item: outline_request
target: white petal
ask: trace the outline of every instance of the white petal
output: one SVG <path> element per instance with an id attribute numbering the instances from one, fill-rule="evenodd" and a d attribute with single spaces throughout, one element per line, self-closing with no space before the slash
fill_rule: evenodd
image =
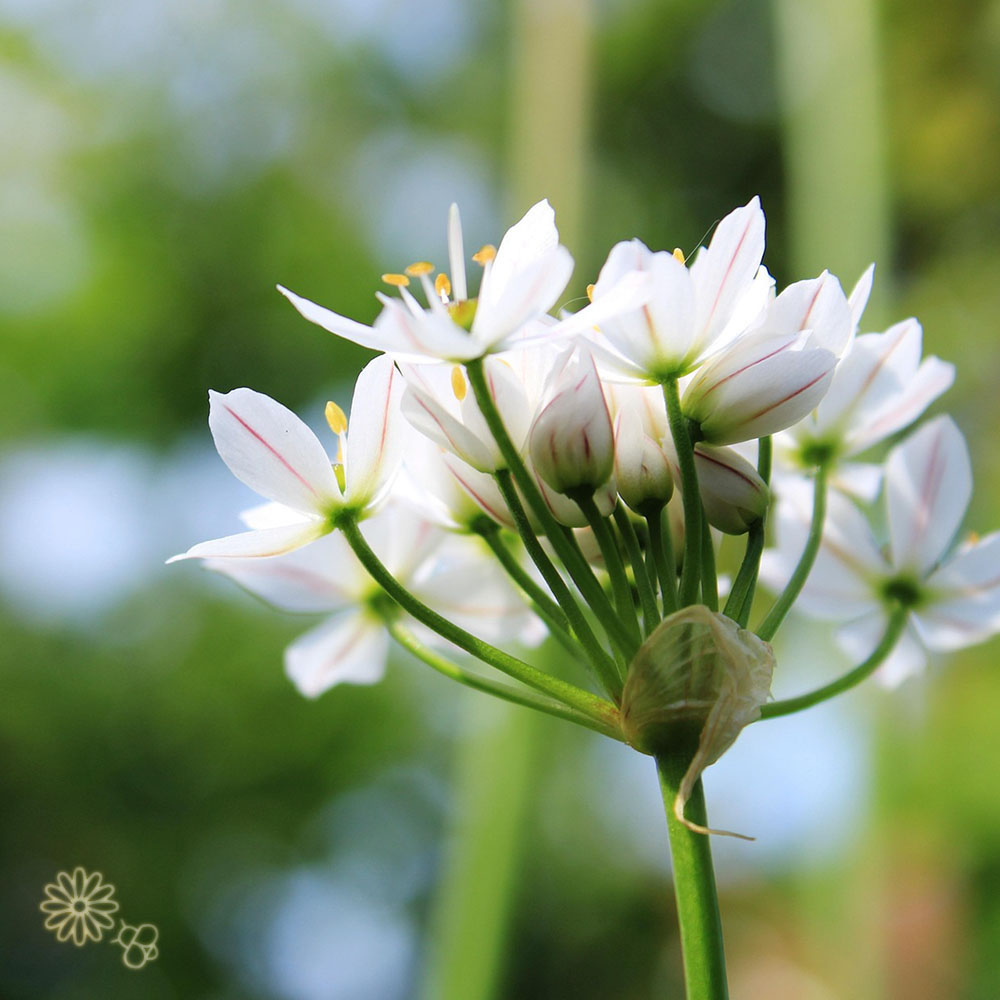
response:
<path id="1" fill-rule="evenodd" d="M 548 255 L 558 244 L 558 233 L 555 223 L 554 211 L 547 199 L 537 203 L 514 225 L 505 233 L 492 263 L 489 289 L 480 289 L 480 299 L 484 298 L 484 291 L 491 306 L 508 293 L 510 285 L 525 268 Z"/>
<path id="2" fill-rule="evenodd" d="M 496 259 L 484 281 L 472 326 L 472 339 L 477 346 L 478 354 L 486 353 L 500 344 L 503 339 L 516 331 L 527 322 L 548 311 L 556 302 L 566 287 L 573 270 L 573 260 L 566 247 L 558 246 L 517 271 L 500 293 L 498 289 Z"/>
<path id="3" fill-rule="evenodd" d="M 206 564 L 209 569 L 227 575 L 247 590 L 280 609 L 297 613 L 332 612 L 358 599 L 367 576 L 341 534 L 330 534 L 301 549 L 275 558 L 263 559 L 211 559 Z"/>
<path id="4" fill-rule="evenodd" d="M 637 271 L 648 271 L 653 252 L 639 239 L 619 242 L 613 247 L 601 269 L 592 293 L 595 301 L 607 294 L 628 274 Z"/>
<path id="5" fill-rule="evenodd" d="M 250 531 L 196 544 L 184 553 L 176 555 L 167 560 L 168 563 L 191 558 L 263 558 L 281 555 L 305 545 L 319 538 L 330 530 L 328 522 L 317 518 L 285 526 Z"/>
<path id="6" fill-rule="evenodd" d="M 829 494 L 822 543 L 812 570 L 795 606 L 806 615 L 823 620 L 847 621 L 867 614 L 881 607 L 876 591 L 877 582 L 889 573 L 865 518 L 854 504 L 842 495 L 833 492 Z M 775 592 L 783 590 L 804 550 L 812 514 L 812 484 L 782 478 L 779 484 L 781 498 L 776 512 L 778 549 L 765 552 L 760 577 Z"/>
<path id="7" fill-rule="evenodd" d="M 480 471 L 493 472 L 498 466 L 498 453 L 495 447 L 488 446 L 474 434 L 456 417 L 451 414 L 432 397 L 411 383 L 403 396 L 402 409 L 406 418 L 416 430 Z"/>
<path id="8" fill-rule="evenodd" d="M 627 274 L 608 291 L 599 298 L 595 295 L 595 300 L 577 312 L 563 314 L 558 323 L 551 331 L 551 337 L 566 337 L 580 333 L 585 333 L 631 311 L 642 308 L 652 293 L 651 276 L 645 272 L 634 271 Z"/>
<path id="9" fill-rule="evenodd" d="M 838 360 L 831 352 L 820 349 L 779 351 L 743 368 L 720 377 L 708 378 L 700 384 L 692 404 L 685 395 L 685 412 L 700 422 L 706 440 L 714 444 L 728 444 L 768 435 L 792 425 L 816 406 L 829 387 Z"/>
<path id="10" fill-rule="evenodd" d="M 282 504 L 274 502 L 269 502 L 244 510 L 238 515 L 241 522 L 249 529 L 256 530 L 278 527 L 285 527 L 292 524 L 310 522 L 314 520 L 313 516 L 301 512 Z"/>
<path id="11" fill-rule="evenodd" d="M 873 503 L 881 490 L 883 475 L 883 467 L 871 463 L 853 462 L 843 462 L 836 466 L 831 481 L 832 487 L 863 503 Z"/>
<path id="12" fill-rule="evenodd" d="M 652 293 L 642 309 L 602 323 L 602 332 L 623 355 L 649 371 L 691 361 L 696 331 L 696 305 L 695 288 L 690 271 L 670 253 L 660 252 L 649 257 L 646 263 Z"/>
<path id="13" fill-rule="evenodd" d="M 391 345 L 384 336 L 371 327 L 365 325 L 336 313 L 296 294 L 279 284 L 276 289 L 288 299 L 303 317 L 340 337 L 372 350 L 383 351 L 390 349 Z"/>
<path id="14" fill-rule="evenodd" d="M 439 551 L 439 557 L 428 574 L 413 584 L 414 592 L 433 608 L 450 620 L 476 635 L 489 641 L 513 640 L 512 630 L 521 628 L 532 618 L 519 594 L 490 561 L 491 557 L 478 540 L 459 536 L 451 536 Z"/>
<path id="15" fill-rule="evenodd" d="M 855 453 L 866 449 L 910 425 L 922 414 L 931 403 L 952 386 L 955 375 L 955 366 L 932 356 L 925 359 L 915 374 L 907 380 L 899 393 L 876 412 L 872 413 L 854 430 L 847 435 L 847 453 Z"/>
<path id="16" fill-rule="evenodd" d="M 449 209 L 448 230 L 449 265 L 451 272 L 451 282 L 454 296 L 456 300 L 460 301 L 468 298 L 464 248 L 461 220 L 458 205 L 453 202 Z"/>
<path id="17" fill-rule="evenodd" d="M 364 506 L 377 502 L 391 483 L 399 468 L 403 438 L 400 409 L 405 383 L 390 357 L 384 355 L 369 362 L 359 375 L 352 400 L 344 463 L 347 502 Z"/>
<path id="18" fill-rule="evenodd" d="M 443 462 L 461 487 L 483 512 L 505 527 L 513 529 L 515 525 L 512 517 L 492 477 L 476 470 L 452 455 L 446 453 L 443 457 Z"/>
<path id="19" fill-rule="evenodd" d="M 334 617 L 306 633 L 287 648 L 285 655 L 286 673 L 303 695 L 314 698 L 338 683 L 371 684 L 381 679 L 384 674 L 389 645 L 388 635 L 382 627 L 356 612 L 347 612 Z"/>
<path id="20" fill-rule="evenodd" d="M 934 596 L 930 604 L 921 607 L 917 616 L 920 632 L 929 647 L 940 650 L 958 649 L 980 642 L 1000 631 L 1000 531 L 965 546 L 928 579 L 927 588 Z"/>
<path id="21" fill-rule="evenodd" d="M 861 321 L 862 316 L 869 300 L 874 278 L 875 264 L 871 263 L 858 280 L 848 297 L 848 302 L 850 309 L 853 327 L 857 329 Z"/>
<path id="22" fill-rule="evenodd" d="M 521 380 L 506 358 L 486 358 L 484 365 L 484 375 L 489 393 L 496 405 L 508 434 L 515 446 L 520 450 L 523 446 L 529 430 L 534 408 L 528 398 Z M 494 468 L 503 467 L 507 464 L 500 460 L 499 448 L 494 443 L 492 434 L 483 416 L 473 393 L 469 392 L 461 403 L 462 417 L 466 426 L 493 449 L 496 455 Z"/>
<path id="23" fill-rule="evenodd" d="M 941 416 L 924 425 L 890 453 L 887 464 L 886 479 L 890 542 L 893 563 L 897 569 L 913 568 L 923 575 L 939 561 L 956 535 L 969 503 L 972 485 L 971 466 L 967 448 L 961 432 L 949 417 Z"/>
<path id="24" fill-rule="evenodd" d="M 706 348 L 724 329 L 737 302 L 757 274 L 764 252 L 764 218 L 758 197 L 754 197 L 747 205 L 732 212 L 720 222 L 707 249 L 700 251 L 691 267 L 692 278 L 695 284 L 699 318 L 697 340 L 700 349 Z"/>
<path id="25" fill-rule="evenodd" d="M 839 366 L 832 386 L 817 410 L 816 421 L 818 434 L 837 429 L 848 433 L 866 422 L 869 414 L 879 410 L 900 393 L 916 371 L 920 360 L 922 330 L 914 319 L 894 326 L 882 334 L 870 334 L 857 338 Z"/>
<path id="26" fill-rule="evenodd" d="M 211 391 L 209 424 L 218 452 L 235 476 L 264 497 L 306 513 L 325 515 L 342 503 L 338 485 L 328 456 L 318 438 L 292 411 L 265 395 L 246 388 L 240 388 L 224 394 Z"/>
<path id="27" fill-rule="evenodd" d="M 920 673 L 926 666 L 927 658 L 923 646 L 911 627 L 907 627 L 894 648 L 874 674 L 876 680 L 884 687 L 895 688 L 907 679 Z M 837 642 L 859 665 L 872 653 L 885 633 L 887 622 L 884 611 L 878 611 L 837 631 Z"/>
<path id="28" fill-rule="evenodd" d="M 422 311 L 419 316 L 412 313 L 401 300 L 378 294 L 384 308 L 376 320 L 374 329 L 382 338 L 383 346 L 378 349 L 392 352 L 397 359 L 420 363 L 441 360 L 467 360 L 477 356 L 478 352 L 475 344 L 467 333 L 454 324 L 450 319 L 433 311 Z"/>
<path id="29" fill-rule="evenodd" d="M 853 332 L 850 308 L 837 278 L 825 271 L 818 278 L 796 282 L 780 293 L 771 305 L 766 322 L 767 329 L 782 333 L 810 330 L 809 346 L 824 348 L 839 356 L 848 344 Z"/>
<path id="30" fill-rule="evenodd" d="M 394 576 L 405 584 L 418 569 L 448 536 L 427 520 L 414 515 L 412 509 L 393 502 L 381 509 L 377 515 L 362 522 L 361 531 L 371 548 Z"/>

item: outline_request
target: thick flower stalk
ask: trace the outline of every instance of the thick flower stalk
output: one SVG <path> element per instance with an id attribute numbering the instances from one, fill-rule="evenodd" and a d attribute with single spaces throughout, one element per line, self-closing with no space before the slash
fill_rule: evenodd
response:
<path id="1" fill-rule="evenodd" d="M 359 376 L 348 421 L 340 407 L 328 404 L 327 420 L 340 441 L 332 458 L 310 428 L 282 405 L 247 388 L 211 394 L 210 425 L 220 455 L 236 476 L 270 502 L 242 515 L 250 531 L 196 545 L 176 559 L 197 557 L 281 609 L 325 616 L 287 649 L 286 671 L 302 693 L 313 698 L 340 683 L 371 683 L 381 678 L 393 643 L 427 666 L 467 686 L 589 728 L 655 758 L 667 809 L 689 998 L 725 998 L 726 978 L 701 775 L 752 722 L 801 710 L 846 690 L 877 671 L 890 682 L 916 672 L 928 654 L 979 642 L 1000 631 L 1000 535 L 955 542 L 972 491 L 969 452 L 951 419 L 938 416 L 895 446 L 881 467 L 874 449 L 909 425 L 952 383 L 952 366 L 921 354 L 921 327 L 912 319 L 876 334 L 857 334 L 873 276 L 869 268 L 848 296 L 829 272 L 779 290 L 763 265 L 765 218 L 757 198 L 722 219 L 706 247 L 685 255 L 626 240 L 613 247 L 581 311 L 551 315 L 573 271 L 547 201 L 536 205 L 499 240 L 466 259 L 457 207 L 448 215 L 448 270 L 420 261 L 382 276 L 395 295 L 377 294 L 383 310 L 370 328 L 281 289 L 303 316 L 337 335 L 381 353 Z M 781 702 L 769 700 L 781 625 L 794 609 L 841 625 L 838 639 L 857 664 L 818 689 Z M 548 634 L 566 659 L 556 670 L 532 650 Z M 776 595 L 768 607 L 755 600 L 759 575 Z M 720 593 L 719 560 L 733 582 Z"/>

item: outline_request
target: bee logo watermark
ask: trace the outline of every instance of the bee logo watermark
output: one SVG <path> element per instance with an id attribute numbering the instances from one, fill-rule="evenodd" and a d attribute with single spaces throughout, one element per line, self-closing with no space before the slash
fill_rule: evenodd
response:
<path id="1" fill-rule="evenodd" d="M 89 873 L 79 865 L 71 872 L 59 872 L 55 880 L 44 887 L 45 898 L 40 905 L 40 910 L 47 915 L 44 924 L 46 929 L 52 931 L 60 942 L 72 941 L 74 945 L 81 947 L 89 942 L 101 942 L 106 933 L 111 933 L 117 921 L 120 925 L 117 935 L 109 939 L 111 943 L 121 948 L 123 965 L 131 969 L 140 969 L 158 957 L 158 929 L 148 922 L 133 926 L 116 917 L 120 905 L 115 898 L 115 887 L 104 880 L 100 872 Z"/>

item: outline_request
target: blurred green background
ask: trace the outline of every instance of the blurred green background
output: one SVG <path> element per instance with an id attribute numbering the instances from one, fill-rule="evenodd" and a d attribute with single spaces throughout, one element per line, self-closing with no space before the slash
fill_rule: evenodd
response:
<path id="1" fill-rule="evenodd" d="M 969 436 L 978 486 L 969 526 L 984 532 L 996 525 L 999 500 L 1000 2 L 869 0 L 543 0 L 482 4 L 445 0 L 0 0 L 0 817 L 0 996 L 7 998 L 488 998 L 643 998 L 681 995 L 663 815 L 650 762 L 555 721 L 512 718 L 399 657 L 379 687 L 338 689 L 307 703 L 282 676 L 281 649 L 305 627 L 189 565 L 163 567 L 165 556 L 235 527 L 235 512 L 254 500 L 215 457 L 205 422 L 207 390 L 250 385 L 299 410 L 318 428 L 325 399 L 346 401 L 364 353 L 303 322 L 273 290 L 277 281 L 364 322 L 375 317 L 377 276 L 419 258 L 444 261 L 446 206 L 461 203 L 469 245 L 493 241 L 534 201 L 548 195 L 577 264 L 569 295 L 580 296 L 614 241 L 637 234 L 653 247 L 695 247 L 719 217 L 759 192 L 769 223 L 766 263 L 781 285 L 830 267 L 848 287 L 873 258 L 877 286 L 866 329 L 915 313 L 925 325 L 925 348 L 959 364 L 956 385 L 944 402 Z M 991 645 L 953 659 L 894 693 L 872 687 L 800 717 L 752 728 L 705 779 L 714 825 L 757 834 L 755 843 L 716 843 L 734 1000 L 1000 997 L 1000 679 Z M 42 886 L 78 864 L 115 883 L 124 919 L 158 926 L 161 957 L 139 973 L 123 969 L 117 948 L 60 944 L 41 925 Z M 841 669 L 823 632 L 798 627 L 779 646 L 779 696 Z"/>

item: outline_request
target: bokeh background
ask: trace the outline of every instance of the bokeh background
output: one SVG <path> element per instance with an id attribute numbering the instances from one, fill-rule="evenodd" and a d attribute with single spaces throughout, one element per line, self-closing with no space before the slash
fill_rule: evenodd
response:
<path id="1" fill-rule="evenodd" d="M 253 499 L 216 458 L 206 426 L 206 390 L 250 385 L 293 406 L 319 427 L 325 399 L 346 400 L 365 354 L 301 320 L 274 291 L 276 281 L 366 322 L 375 317 L 377 276 L 416 259 L 444 260 L 447 204 L 461 203 L 469 244 L 492 242 L 534 201 L 548 195 L 577 265 L 569 295 L 580 296 L 613 242 L 636 234 L 652 246 L 694 248 L 719 217 L 759 192 L 769 220 L 767 264 L 781 285 L 830 267 L 849 287 L 871 259 L 879 262 L 867 329 L 916 313 L 924 323 L 926 350 L 958 363 L 957 383 L 944 402 L 969 436 L 977 484 L 969 527 L 990 531 L 999 511 L 1000 3 L 983 0 L 518 0 L 479 4 L 445 0 L 0 0 L 0 995 L 11 999 L 112 997 L 307 1000 L 667 997 L 681 992 L 663 813 L 650 761 L 553 720 L 530 720 L 453 687 L 400 655 L 379 687 L 337 689 L 309 703 L 282 676 L 281 649 L 307 623 L 271 611 L 192 565 L 163 567 L 165 556 L 235 527 L 235 512 Z M 957 656 L 893 693 L 871 686 L 804 715 L 751 728 L 705 779 L 714 825 L 757 834 L 754 844 L 716 842 L 734 1000 L 992 999 L 1000 995 L 1000 681 L 995 644 Z M 73 865 L 100 870 L 117 888 L 122 918 L 159 927 L 160 959 L 133 973 L 107 943 L 77 949 L 44 931 L 38 907 L 44 884 Z M 779 646 L 779 695 L 843 669 L 823 631 L 793 625 Z"/>

